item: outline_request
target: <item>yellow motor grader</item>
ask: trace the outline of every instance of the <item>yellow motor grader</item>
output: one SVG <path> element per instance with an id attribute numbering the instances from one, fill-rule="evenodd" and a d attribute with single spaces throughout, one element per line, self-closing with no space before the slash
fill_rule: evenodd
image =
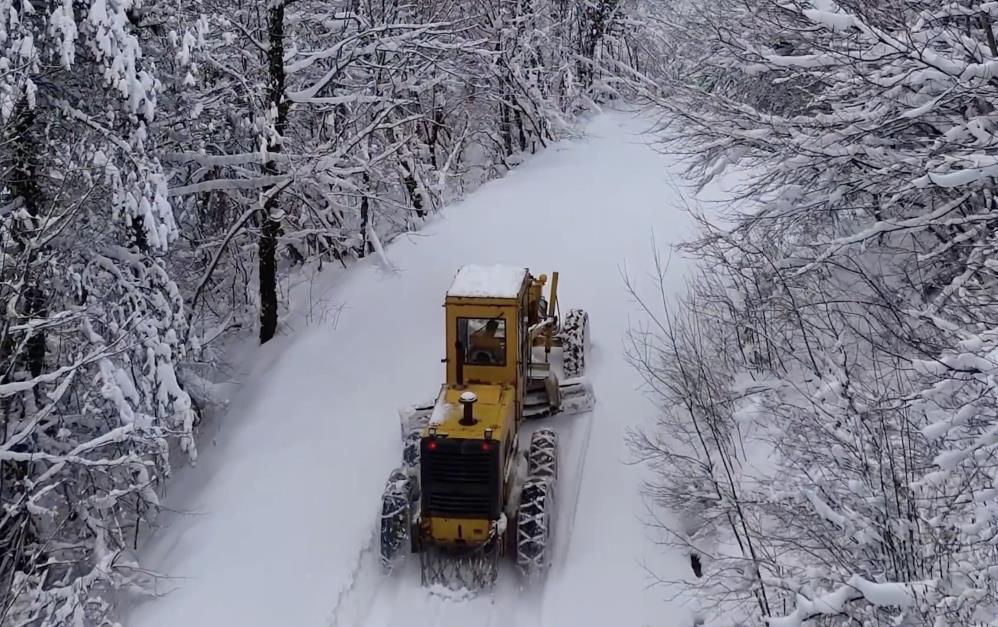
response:
<path id="1" fill-rule="evenodd" d="M 554 272 L 546 295 L 547 275 L 532 276 L 527 268 L 500 266 L 463 266 L 457 273 L 445 297 L 446 379 L 433 402 L 400 411 L 404 462 L 391 473 L 383 494 L 380 521 L 380 552 L 383 566 L 389 573 L 406 553 L 419 553 L 423 586 L 438 584 L 469 589 L 489 588 L 496 580 L 501 556 L 511 556 L 526 576 L 541 574 L 549 564 L 555 487 L 558 471 L 557 437 L 553 428 L 535 429 L 524 447 L 519 439 L 524 419 L 591 410 L 594 403 L 591 387 L 583 379 L 589 337 L 587 313 L 575 308 L 561 318 L 557 294 L 558 274 Z M 560 348 L 560 378 L 551 356 L 553 348 Z"/>

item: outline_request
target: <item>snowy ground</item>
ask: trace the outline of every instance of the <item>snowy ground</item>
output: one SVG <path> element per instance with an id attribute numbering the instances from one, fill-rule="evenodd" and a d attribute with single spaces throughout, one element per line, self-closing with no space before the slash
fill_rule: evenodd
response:
<path id="1" fill-rule="evenodd" d="M 137 605 L 124 622 L 129 626 L 356 627 L 434 625 L 493 625 L 687 627 L 692 622 L 686 609 L 667 599 L 669 590 L 649 587 L 648 567 L 667 577 L 692 577 L 686 559 L 651 544 L 642 522 L 644 509 L 638 491 L 641 469 L 627 464 L 624 430 L 655 412 L 638 388 L 640 378 L 623 360 L 623 342 L 629 319 L 637 310 L 623 289 L 622 268 L 642 280 L 651 275 L 652 232 L 661 250 L 687 233 L 691 221 L 681 212 L 668 160 L 649 149 L 637 134 L 646 124 L 622 113 L 597 115 L 585 140 L 556 145 L 452 207 L 418 234 L 397 240 L 386 250 L 392 269 L 371 260 L 314 286 L 314 293 L 339 313 L 297 328 L 292 339 L 245 383 L 217 428 L 217 446 L 203 444 L 200 464 L 173 481 L 165 506 L 186 513 L 169 517 L 142 555 L 146 567 L 175 578 L 159 582 L 169 595 Z M 537 272 L 561 271 L 560 296 L 564 308 L 580 307 L 589 311 L 594 349 L 587 372 L 598 398 L 596 410 L 572 427 L 565 485 L 578 490 L 574 519 L 563 516 L 557 561 L 544 587 L 522 595 L 506 577 L 493 596 L 464 602 L 435 597 L 419 587 L 418 576 L 385 581 L 374 569 L 372 536 L 384 481 L 400 457 L 397 407 L 433 397 L 443 375 L 443 295 L 459 266 L 466 263 L 523 265 Z M 669 272 L 677 290 L 683 285 L 683 262 L 674 257 Z"/>

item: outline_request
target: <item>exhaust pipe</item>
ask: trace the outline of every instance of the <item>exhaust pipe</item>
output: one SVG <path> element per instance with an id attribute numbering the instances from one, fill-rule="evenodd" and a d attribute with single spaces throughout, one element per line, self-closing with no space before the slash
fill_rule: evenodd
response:
<path id="1" fill-rule="evenodd" d="M 473 413 L 473 405 L 478 400 L 476 395 L 470 391 L 466 391 L 460 395 L 459 401 L 464 410 L 463 415 L 459 423 L 464 426 L 472 426 L 478 422 Z"/>

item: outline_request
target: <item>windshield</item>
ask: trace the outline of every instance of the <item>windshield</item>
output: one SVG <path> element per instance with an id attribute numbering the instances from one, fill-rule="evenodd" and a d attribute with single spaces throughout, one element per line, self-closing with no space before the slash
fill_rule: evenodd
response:
<path id="1" fill-rule="evenodd" d="M 458 339 L 464 349 L 464 361 L 465 365 L 482 366 L 506 366 L 506 322 L 504 317 L 500 315 L 494 318 L 458 318 Z"/>

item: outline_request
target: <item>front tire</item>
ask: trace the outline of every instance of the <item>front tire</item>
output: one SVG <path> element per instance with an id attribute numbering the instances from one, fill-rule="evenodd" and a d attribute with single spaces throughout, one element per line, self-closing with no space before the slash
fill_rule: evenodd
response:
<path id="1" fill-rule="evenodd" d="M 588 315 L 585 311 L 578 309 L 572 309 L 567 312 L 559 336 L 562 342 L 563 368 L 566 378 L 572 378 L 580 376 L 585 372 L 589 340 L 589 322 Z"/>
<path id="2" fill-rule="evenodd" d="M 557 452 L 557 443 L 556 434 L 552 429 L 544 428 L 536 431 L 532 434 L 527 456 L 527 477 L 549 477 L 552 482 L 556 480 L 558 475 Z"/>

